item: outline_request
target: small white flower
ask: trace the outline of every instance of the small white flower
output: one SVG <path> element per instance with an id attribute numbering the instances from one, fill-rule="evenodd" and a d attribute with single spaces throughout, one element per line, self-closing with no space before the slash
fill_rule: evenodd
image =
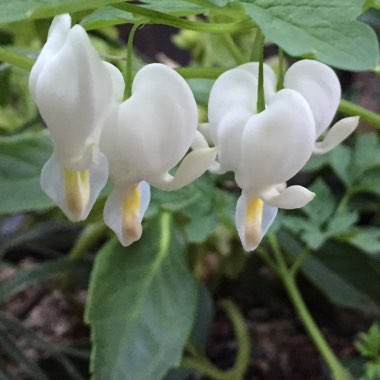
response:
<path id="1" fill-rule="evenodd" d="M 98 142 L 102 126 L 113 102 L 115 102 L 113 84 L 119 82 L 115 77 L 122 76 L 115 67 L 102 61 L 93 47 L 84 29 L 79 24 L 71 28 L 71 17 L 66 14 L 54 18 L 49 31 L 48 38 L 31 72 L 29 84 L 31 93 L 46 124 L 53 142 L 53 154 L 43 168 L 41 176 L 41 187 L 72 221 L 84 220 L 88 215 L 99 193 L 106 183 L 108 175 L 107 159 L 98 151 Z"/>
<path id="2" fill-rule="evenodd" d="M 300 186 L 291 186 L 287 188 L 285 182 L 295 175 L 309 159 L 313 151 L 316 133 L 313 113 L 307 101 L 298 91 L 287 88 L 275 93 L 276 80 L 273 71 L 265 64 L 264 77 L 266 108 L 263 112 L 257 114 L 258 63 L 248 63 L 226 72 L 217 79 L 210 93 L 209 108 L 209 121 L 210 135 L 218 150 L 218 158 L 221 172 L 229 170 L 234 171 L 237 184 L 242 188 L 242 194 L 238 201 L 236 213 L 236 226 L 245 251 L 251 251 L 255 249 L 275 218 L 278 208 L 292 209 L 301 207 L 314 198 L 315 194 Z"/>
<path id="3" fill-rule="evenodd" d="M 180 188 L 191 182 L 203 173 L 215 159 L 216 150 L 208 146 L 197 133 L 197 109 L 195 100 L 189 87 L 183 78 L 172 69 L 162 64 L 150 64 L 141 69 L 134 79 L 131 97 L 119 105 L 114 105 L 102 133 L 100 145 L 102 152 L 106 154 L 109 163 L 110 177 L 114 185 L 114 189 L 107 200 L 104 211 L 105 222 L 116 234 L 123 245 L 127 246 L 140 238 L 142 231 L 141 222 L 150 200 L 149 183 L 162 190 L 172 190 Z M 186 154 L 191 145 L 195 149 L 185 157 L 178 168 L 174 177 L 168 172 L 177 165 Z"/>

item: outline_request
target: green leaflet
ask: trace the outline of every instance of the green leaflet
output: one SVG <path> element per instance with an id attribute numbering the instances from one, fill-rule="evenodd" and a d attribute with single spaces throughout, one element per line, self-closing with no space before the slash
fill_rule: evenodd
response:
<path id="1" fill-rule="evenodd" d="M 0 24 L 1 24 L 24 20 L 32 18 L 49 18 L 59 14 L 69 12 L 71 13 L 95 8 L 109 4 L 120 2 L 122 0 L 15 0 L 11 1 L 4 0 L 0 0 Z"/>
<path id="2" fill-rule="evenodd" d="M 93 379 L 98 380 L 117 380 L 122 379 L 145 380 L 155 380 L 163 378 L 171 367 L 179 365 L 183 348 L 190 334 L 198 301 L 198 287 L 187 267 L 185 240 L 172 224 L 170 214 L 163 213 L 145 228 L 143 239 L 126 249 L 113 240 L 98 253 L 91 281 L 89 299 L 86 312 L 86 319 L 91 326 L 93 344 L 92 363 Z"/>
<path id="3" fill-rule="evenodd" d="M 0 137 L 0 195 L 1 199 L 0 206 L 0 214 L 5 214 L 25 211 L 46 209 L 52 206 L 52 203 L 49 199 L 42 191 L 40 187 L 40 174 L 42 167 L 49 157 L 51 153 L 51 144 L 47 134 L 44 130 L 38 133 L 26 133 L 10 137 Z"/>
<path id="4" fill-rule="evenodd" d="M 379 310 L 380 298 L 379 263 L 360 251 L 346 244 L 331 242 L 327 242 L 321 250 L 309 253 L 302 266 L 302 273 L 318 288 L 324 293 L 329 300 L 338 305 L 356 309 Z M 292 256 L 297 256 L 303 251 L 303 247 L 293 238 L 286 234 L 281 234 L 280 240 L 282 244 Z"/>
<path id="5" fill-rule="evenodd" d="M 327 64 L 343 69 L 356 71 L 374 69 L 378 62 L 378 45 L 375 33 L 369 26 L 356 20 L 361 13 L 362 7 L 361 0 L 281 0 L 246 0 L 242 2 L 247 14 L 262 30 L 267 39 L 277 44 L 292 56 L 304 56 L 313 57 Z"/>

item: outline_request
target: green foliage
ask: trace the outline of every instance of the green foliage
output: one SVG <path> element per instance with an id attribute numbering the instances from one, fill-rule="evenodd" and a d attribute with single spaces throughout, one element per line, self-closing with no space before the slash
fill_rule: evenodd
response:
<path id="1" fill-rule="evenodd" d="M 372 69 L 378 64 L 378 49 L 376 36 L 371 28 L 355 19 L 361 14 L 362 0 L 335 0 L 327 2 L 323 0 L 310 0 L 306 3 L 302 0 L 296 0 L 285 2 L 281 0 L 274 1 L 270 0 L 245 0 L 243 4 L 249 17 L 260 27 L 267 39 L 277 44 L 289 54 L 295 56 L 313 57 L 335 67 L 350 70 L 364 70 Z"/>
<path id="2" fill-rule="evenodd" d="M 5 214 L 24 211 L 45 209 L 51 207 L 52 203 L 42 191 L 40 187 L 40 175 L 42 167 L 51 153 L 51 143 L 46 132 L 41 132 L 37 133 L 26 133 L 9 137 L 0 137 L 0 192 L 2 199 L 0 206 L 0 213 Z"/>
<path id="3" fill-rule="evenodd" d="M 301 269 L 302 273 L 318 288 L 321 290 L 330 301 L 338 305 L 361 310 L 365 309 L 373 311 L 380 311 L 380 286 L 379 275 L 380 265 L 370 257 L 367 256 L 360 251 L 346 244 L 334 242 L 330 242 L 324 245 L 321 249 L 313 251 L 308 251 L 308 255 L 304 259 Z M 289 254 L 295 259 L 305 252 L 305 248 L 298 243 L 296 239 L 288 234 L 282 233 L 280 236 L 280 241 Z"/>
<path id="4" fill-rule="evenodd" d="M 364 373 L 360 380 L 377 380 L 380 376 L 380 328 L 378 324 L 373 324 L 366 333 L 361 333 L 354 345 L 361 355 L 367 359 L 367 361 L 364 366 Z"/>
<path id="5" fill-rule="evenodd" d="M 108 244 L 98 253 L 91 281 L 86 317 L 91 326 L 93 346 L 92 367 L 95 379 L 117 379 L 154 380 L 162 378 L 171 367 L 179 365 L 183 348 L 190 333 L 195 316 L 199 288 L 190 274 L 186 262 L 186 248 L 184 239 L 172 222 L 169 214 L 166 213 L 151 222 L 144 232 L 144 239 L 127 249 L 122 248 L 119 244 L 113 241 Z"/>

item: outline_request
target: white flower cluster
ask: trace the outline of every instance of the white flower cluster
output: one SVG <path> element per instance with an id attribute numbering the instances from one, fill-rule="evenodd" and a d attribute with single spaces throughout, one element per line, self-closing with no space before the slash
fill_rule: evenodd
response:
<path id="1" fill-rule="evenodd" d="M 233 170 L 237 183 L 243 190 L 237 205 L 236 224 L 244 249 L 248 251 L 255 249 L 275 218 L 278 208 L 299 208 L 311 200 L 315 194 L 300 186 L 286 187 L 285 183 L 303 167 L 313 152 L 323 153 L 333 148 L 354 130 L 359 118 L 344 118 L 330 129 L 322 142 L 314 142 L 327 128 L 334 116 L 340 97 L 340 85 L 335 73 L 324 64 L 308 60 L 297 62 L 286 72 L 283 90 L 275 92 L 276 80 L 273 71 L 265 65 L 264 75 L 266 110 L 256 113 L 258 77 L 258 63 L 249 63 L 225 72 L 214 84 L 209 99 L 209 137 L 216 147 L 211 149 L 197 127 L 197 106 L 193 95 L 185 80 L 171 68 L 161 64 L 150 64 L 141 69 L 134 78 L 131 96 L 123 102 L 124 80 L 117 67 L 101 60 L 84 29 L 78 25 L 71 27 L 70 15 L 61 15 L 54 19 L 49 31 L 48 39 L 33 68 L 30 77 L 30 91 L 48 128 L 54 147 L 53 154 L 42 169 L 41 187 L 72 221 L 85 220 L 109 177 L 114 187 L 104 207 L 104 222 L 115 232 L 122 245 L 127 246 L 140 238 L 142 231 L 141 222 L 150 201 L 150 184 L 162 190 L 175 190 L 187 185 L 209 168 L 221 172 Z M 179 164 L 174 177 L 168 172 Z"/>

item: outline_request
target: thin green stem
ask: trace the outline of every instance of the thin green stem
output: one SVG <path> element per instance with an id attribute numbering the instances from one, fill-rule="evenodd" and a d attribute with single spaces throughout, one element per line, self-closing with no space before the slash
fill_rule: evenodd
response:
<path id="1" fill-rule="evenodd" d="M 115 4 L 114 7 L 146 17 L 150 19 L 145 24 L 156 24 L 167 25 L 183 29 L 213 33 L 230 33 L 246 31 L 251 29 L 257 25 L 251 20 L 247 19 L 229 23 L 210 23 L 188 20 L 156 11 L 136 5 L 128 3 L 121 3 L 119 4 Z"/>
<path id="2" fill-rule="evenodd" d="M 345 193 L 343 197 L 341 199 L 336 210 L 336 212 L 340 212 L 344 211 L 344 210 L 347 206 L 352 195 L 351 191 L 349 188 Z"/>
<path id="3" fill-rule="evenodd" d="M 256 33 L 255 33 L 253 42 L 252 49 L 250 56 L 250 61 L 259 61 L 261 54 L 262 47 L 261 46 L 261 42 L 263 38 L 263 35 L 260 29 L 258 28 L 256 28 Z"/>
<path id="4" fill-rule="evenodd" d="M 125 98 L 127 99 L 131 96 L 132 92 L 133 72 L 132 73 L 133 51 L 133 44 L 135 33 L 137 30 L 142 24 L 142 22 L 136 22 L 131 29 L 128 37 L 127 48 L 127 61 L 126 66 L 125 87 Z"/>
<path id="5" fill-rule="evenodd" d="M 17 53 L 9 49 L 2 47 L 0 47 L 0 61 L 2 61 L 6 63 L 20 68 L 25 70 L 30 71 L 34 64 L 34 60 L 23 55 Z"/>
<path id="6" fill-rule="evenodd" d="M 97 223 L 88 224 L 84 229 L 72 248 L 68 255 L 70 259 L 75 260 L 81 259 L 88 250 L 93 246 L 106 234 L 107 228 L 103 222 L 95 222 Z"/>
<path id="7" fill-rule="evenodd" d="M 229 377 L 232 379 L 243 379 L 246 371 L 249 364 L 250 359 L 251 347 L 250 339 L 248 330 L 243 316 L 239 310 L 230 300 L 225 300 L 220 303 L 220 305 L 224 310 L 232 324 L 237 343 L 238 350 L 234 367 L 229 371 Z"/>
<path id="8" fill-rule="evenodd" d="M 262 34 L 259 40 L 255 41 L 260 47 L 259 68 L 258 79 L 257 100 L 257 113 L 259 113 L 265 110 L 265 104 L 264 83 L 264 74 L 263 70 L 264 60 L 264 37 Z"/>
<path id="9" fill-rule="evenodd" d="M 277 91 L 278 91 L 284 88 L 284 62 L 283 51 L 279 46 L 278 48 L 278 68 L 277 87 L 276 86 Z"/>
<path id="10" fill-rule="evenodd" d="M 319 329 L 307 307 L 298 288 L 294 277 L 289 270 L 278 242 L 274 235 L 270 235 L 269 240 L 273 251 L 280 276 L 290 300 L 294 307 L 307 332 L 315 345 L 326 362 L 330 370 L 334 380 L 349 380 L 350 378 L 349 374 L 340 362 Z"/>
<path id="11" fill-rule="evenodd" d="M 223 309 L 230 320 L 232 324 L 234 332 L 237 342 L 238 350 L 234 367 L 227 371 L 223 371 L 214 366 L 212 363 L 192 346 L 188 346 L 188 352 L 193 356 L 189 357 L 185 357 L 182 362 L 182 367 L 192 368 L 205 374 L 210 378 L 216 380 L 243 380 L 249 363 L 251 350 L 249 334 L 243 317 L 238 308 L 229 300 L 225 300 L 220 303 L 220 305 Z"/>
<path id="12" fill-rule="evenodd" d="M 182 360 L 181 366 L 187 368 L 191 368 L 200 372 L 206 375 L 211 379 L 216 380 L 228 380 L 226 377 L 226 372 L 220 370 L 213 365 L 208 361 L 206 360 L 202 360 L 201 358 L 197 357 L 193 357 L 189 358 L 187 357 Z"/>
<path id="13" fill-rule="evenodd" d="M 363 120 L 367 122 L 377 128 L 380 129 L 380 114 L 376 113 L 356 104 L 346 100 L 342 99 L 341 99 L 338 110 L 343 113 L 350 116 L 360 116 L 361 120 Z"/>
<path id="14" fill-rule="evenodd" d="M 290 272 L 291 276 L 295 278 L 299 271 L 303 263 L 309 254 L 310 252 L 311 251 L 307 248 L 305 248 L 297 257 L 293 263 L 290 269 Z"/>
<path id="15" fill-rule="evenodd" d="M 247 61 L 246 60 L 243 55 L 239 48 L 236 44 L 231 35 L 227 33 L 223 33 L 222 36 L 225 45 L 231 56 L 235 61 L 239 65 L 244 63 Z"/>
<path id="16" fill-rule="evenodd" d="M 294 278 L 290 275 L 285 278 L 281 278 L 290 299 L 296 311 L 309 335 L 330 369 L 333 379 L 338 380 L 346 380 L 350 379 L 348 372 L 343 367 L 320 331 L 308 309 L 299 291 Z"/>

